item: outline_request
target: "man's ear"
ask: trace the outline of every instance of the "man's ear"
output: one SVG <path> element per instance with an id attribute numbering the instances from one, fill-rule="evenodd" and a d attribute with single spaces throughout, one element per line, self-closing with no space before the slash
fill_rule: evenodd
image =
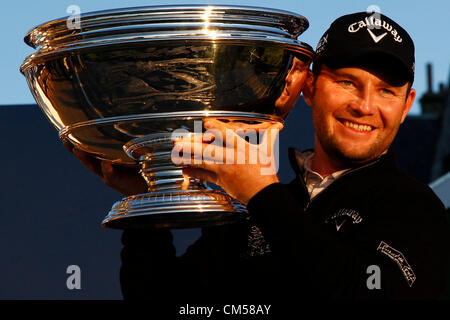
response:
<path id="1" fill-rule="evenodd" d="M 415 89 L 411 88 L 409 91 L 408 95 L 406 98 L 403 112 L 402 116 L 401 123 L 403 123 L 406 117 L 412 106 L 415 99 L 416 93 Z"/>
<path id="2" fill-rule="evenodd" d="M 309 106 L 312 106 L 312 101 L 314 90 L 314 76 L 311 70 L 308 70 L 307 76 L 304 84 L 302 89 L 302 93 L 305 101 Z"/>

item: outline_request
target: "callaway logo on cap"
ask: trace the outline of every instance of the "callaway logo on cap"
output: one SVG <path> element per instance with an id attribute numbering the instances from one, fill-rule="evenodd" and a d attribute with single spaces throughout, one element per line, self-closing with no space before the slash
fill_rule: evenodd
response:
<path id="1" fill-rule="evenodd" d="M 402 38 L 398 32 L 393 26 L 393 25 L 386 21 L 378 14 L 376 16 L 372 15 L 372 16 L 367 17 L 363 20 L 350 24 L 348 28 L 348 32 L 353 33 L 357 32 L 361 30 L 367 30 L 367 31 L 375 43 L 377 43 L 382 39 L 389 33 L 393 37 L 394 41 L 402 42 Z M 375 36 L 373 29 L 378 29 L 385 32 L 379 35 L 380 36 Z"/>
<path id="2" fill-rule="evenodd" d="M 314 64 L 316 68 L 323 63 L 327 64 L 331 63 L 336 66 L 340 63 L 350 66 L 352 61 L 361 57 L 369 54 L 382 62 L 385 61 L 391 66 L 398 68 L 405 76 L 406 80 L 413 81 L 414 77 L 414 45 L 412 40 L 406 31 L 394 21 L 382 14 L 375 13 L 360 12 L 343 16 L 333 22 L 320 40 L 317 46 Z"/>

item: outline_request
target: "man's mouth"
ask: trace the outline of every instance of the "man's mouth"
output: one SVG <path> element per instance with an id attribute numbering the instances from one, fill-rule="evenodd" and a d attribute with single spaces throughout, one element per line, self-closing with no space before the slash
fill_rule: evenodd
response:
<path id="1" fill-rule="evenodd" d="M 370 132 L 374 130 L 375 129 L 373 126 L 366 124 L 360 124 L 346 120 L 341 120 L 339 121 L 345 125 L 345 126 L 360 132 Z"/>

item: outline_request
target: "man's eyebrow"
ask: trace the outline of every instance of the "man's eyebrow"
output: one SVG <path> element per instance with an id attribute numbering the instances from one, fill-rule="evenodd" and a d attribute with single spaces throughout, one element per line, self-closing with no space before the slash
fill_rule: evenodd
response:
<path id="1" fill-rule="evenodd" d="M 329 72 L 335 77 L 342 77 L 349 78 L 353 80 L 357 80 L 358 78 L 350 72 L 349 72 L 342 70 L 335 70 L 335 72 Z"/>
<path id="2" fill-rule="evenodd" d="M 334 72 L 329 72 L 330 76 L 334 78 L 334 79 L 343 78 L 347 78 L 354 81 L 359 81 L 359 78 L 355 75 L 348 71 L 340 69 L 341 70 L 334 70 Z M 395 88 L 399 88 L 403 86 L 403 84 L 401 85 L 397 85 L 391 84 L 386 80 L 388 79 L 383 79 L 379 76 L 377 76 L 377 86 L 382 87 L 387 86 L 385 87 Z"/>

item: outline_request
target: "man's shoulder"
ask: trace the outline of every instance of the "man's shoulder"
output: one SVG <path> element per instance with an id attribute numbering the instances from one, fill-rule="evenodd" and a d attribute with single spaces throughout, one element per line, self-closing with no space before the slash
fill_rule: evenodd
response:
<path id="1" fill-rule="evenodd" d="M 353 179 L 349 179 L 351 183 L 357 184 L 359 189 L 368 189 L 374 196 L 376 195 L 381 198 L 390 203 L 400 203 L 404 204 L 411 203 L 419 203 L 425 206 L 435 206 L 443 210 L 443 205 L 441 201 L 427 184 L 407 174 L 398 167 L 394 152 L 391 149 L 386 155 L 356 173 Z"/>
<path id="2" fill-rule="evenodd" d="M 378 185 L 374 186 L 375 200 L 370 202 L 371 221 L 379 233 L 388 233 L 392 232 L 398 235 L 399 239 L 403 238 L 408 239 L 413 242 L 425 238 L 439 246 L 442 245 L 441 241 L 448 241 L 449 235 L 447 216 L 443 203 L 428 185 L 419 181 L 399 170 L 394 172 L 384 174 Z"/>
<path id="3" fill-rule="evenodd" d="M 388 199 L 392 201 L 400 201 L 407 203 L 421 204 L 421 207 L 426 206 L 432 206 L 443 210 L 444 208 L 442 202 L 428 185 L 408 175 L 400 170 L 384 175 L 384 178 L 381 182 L 379 191 Z"/>

